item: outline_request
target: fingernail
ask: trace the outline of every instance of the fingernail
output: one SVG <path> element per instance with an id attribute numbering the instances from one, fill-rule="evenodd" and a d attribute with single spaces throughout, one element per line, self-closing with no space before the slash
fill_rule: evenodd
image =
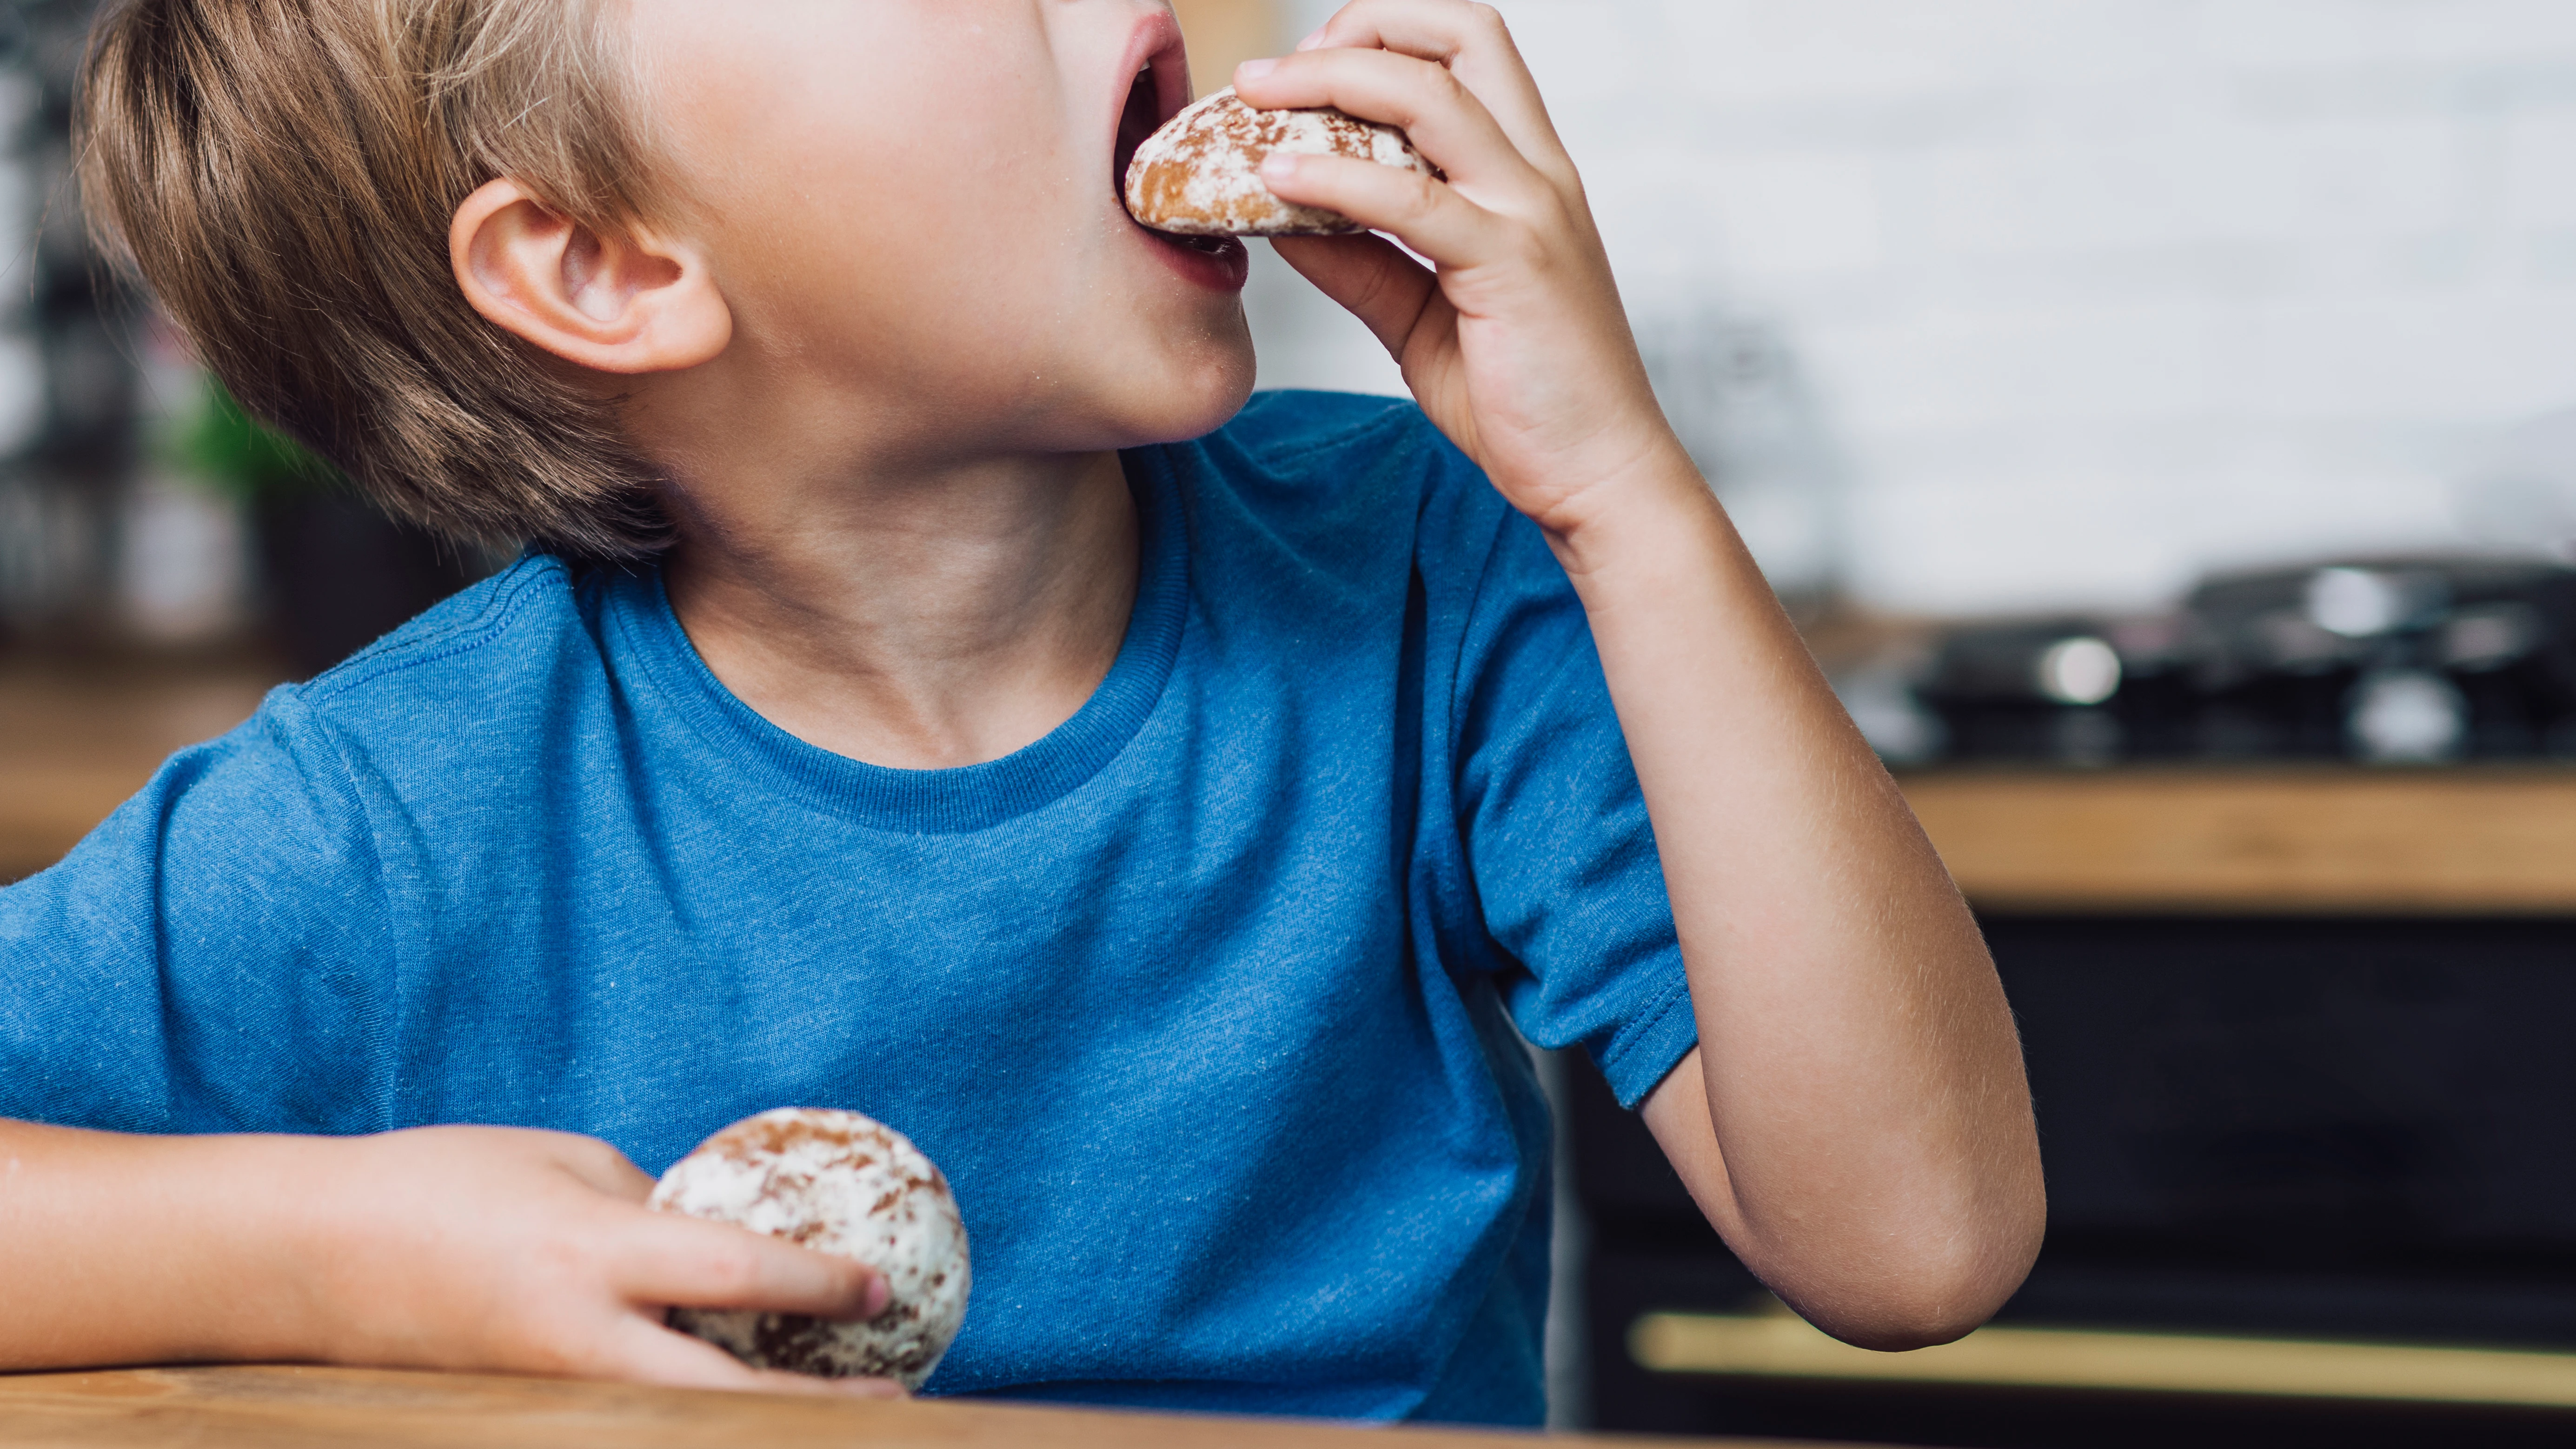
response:
<path id="1" fill-rule="evenodd" d="M 1260 173 L 1266 181 L 1277 181 L 1293 179 L 1300 167 L 1300 158 L 1297 154 L 1281 151 L 1273 151 L 1261 162 Z"/>
<path id="2" fill-rule="evenodd" d="M 1328 26 L 1316 30 L 1299 41 L 1294 49 L 1300 52 L 1322 47 Z"/>
<path id="3" fill-rule="evenodd" d="M 883 1276 L 872 1273 L 862 1299 L 862 1307 L 866 1317 L 872 1319 L 883 1313 L 889 1305 L 891 1296 L 890 1286 Z"/>
<path id="4" fill-rule="evenodd" d="M 1274 59 L 1251 59 L 1239 64 L 1237 74 L 1239 80 L 1257 80 L 1277 69 L 1278 61 Z"/>

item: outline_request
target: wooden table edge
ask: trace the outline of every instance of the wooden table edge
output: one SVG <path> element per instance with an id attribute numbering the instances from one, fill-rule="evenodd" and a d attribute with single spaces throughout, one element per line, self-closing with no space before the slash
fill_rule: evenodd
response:
<path id="1" fill-rule="evenodd" d="M 779 1446 L 866 1443 L 876 1449 L 982 1449 L 1045 1443 L 1077 1449 L 1330 1449 L 1376 1442 L 1406 1449 L 1492 1449 L 1513 1444 L 1596 1446 L 1696 1443 L 1746 1449 L 1792 1449 L 1779 1441 L 1639 1438 L 1206 1414 L 1184 1414 L 969 1398 L 865 1400 L 668 1388 L 555 1379 L 288 1365 L 163 1366 L 0 1376 L 0 1443 L 117 1446 L 185 1442 L 205 1449 L 244 1445 L 345 1444 L 360 1449 L 471 1442 L 479 1449 L 515 1449 L 519 1445 L 657 1449 L 754 1443 Z"/>

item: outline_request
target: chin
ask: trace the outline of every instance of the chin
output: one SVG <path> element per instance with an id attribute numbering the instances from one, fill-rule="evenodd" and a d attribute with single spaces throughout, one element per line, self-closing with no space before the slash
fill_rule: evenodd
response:
<path id="1" fill-rule="evenodd" d="M 1240 348 L 1201 368 L 1192 380 L 1194 384 L 1186 408 L 1177 410 L 1187 415 L 1175 417 L 1168 436 L 1156 441 L 1178 441 L 1204 436 L 1229 422 L 1245 405 L 1254 390 L 1257 369 L 1252 345 L 1247 334 Z"/>
<path id="2" fill-rule="evenodd" d="M 1116 420 L 1117 447 L 1193 440 L 1216 430 L 1240 412 L 1253 391 L 1256 363 L 1248 329 L 1238 310 L 1228 328 L 1185 347 L 1166 350 L 1153 364 L 1129 371 L 1111 391 L 1105 411 Z"/>

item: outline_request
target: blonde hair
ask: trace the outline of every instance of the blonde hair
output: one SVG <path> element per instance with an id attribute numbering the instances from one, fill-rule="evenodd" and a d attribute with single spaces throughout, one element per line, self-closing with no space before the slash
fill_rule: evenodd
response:
<path id="1" fill-rule="evenodd" d="M 121 0 L 99 19 L 84 66 L 74 139 L 87 215 L 104 248 L 148 284 L 207 365 L 245 407 L 326 456 L 382 507 L 450 537 L 490 543 L 524 540 L 586 558 L 644 557 L 670 536 L 648 466 L 615 425 L 614 406 L 574 387 L 558 368 L 472 311 L 452 273 L 447 236 L 456 207 L 481 184 L 507 176 L 573 222 L 608 231 L 650 215 L 649 168 L 631 123 L 631 73 L 603 0 Z"/>

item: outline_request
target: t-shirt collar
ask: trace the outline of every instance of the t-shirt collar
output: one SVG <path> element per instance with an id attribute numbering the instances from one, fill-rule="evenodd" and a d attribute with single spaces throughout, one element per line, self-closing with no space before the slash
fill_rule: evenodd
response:
<path id="1" fill-rule="evenodd" d="M 1187 555 L 1176 476 L 1167 449 L 1131 450 L 1121 456 L 1138 512 L 1140 573 L 1137 595 L 1122 643 L 1108 674 L 1083 707 L 1049 734 L 1008 756 L 974 766 L 911 771 L 866 764 L 814 746 L 780 729 L 739 700 L 710 672 L 675 616 L 659 569 L 611 577 L 606 601 L 611 647 L 640 667 L 628 674 L 682 714 L 705 741 L 823 809 L 881 828 L 918 833 L 951 833 L 983 829 L 1048 805 L 1087 782 L 1132 740 L 1159 701 L 1176 659 L 1187 609 Z"/>

